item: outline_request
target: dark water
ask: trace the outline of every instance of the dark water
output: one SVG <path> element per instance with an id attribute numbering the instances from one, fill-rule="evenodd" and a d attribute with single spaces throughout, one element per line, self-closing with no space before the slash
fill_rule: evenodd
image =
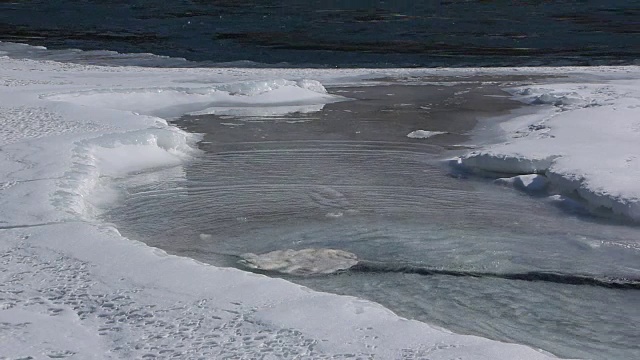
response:
<path id="1" fill-rule="evenodd" d="M 487 66 L 637 64 L 640 53 L 640 0 L 615 1 L 605 0 L 577 1 L 492 1 L 488 0 L 420 1 L 221 0 L 144 1 L 62 0 L 0 0 L 0 41 L 22 42 L 59 49 L 110 50 L 128 53 L 143 52 L 184 58 L 206 64 L 243 61 L 290 66 L 364 66 L 387 67 L 412 66 Z"/>

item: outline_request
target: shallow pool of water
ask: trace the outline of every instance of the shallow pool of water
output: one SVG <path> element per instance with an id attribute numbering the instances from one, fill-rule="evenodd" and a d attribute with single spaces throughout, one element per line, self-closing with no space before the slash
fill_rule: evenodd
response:
<path id="1" fill-rule="evenodd" d="M 324 276 L 297 276 L 273 274 L 318 290 L 357 296 L 379 302 L 400 315 L 439 325 L 457 332 L 531 345 L 564 357 L 603 359 L 634 359 L 640 357 L 640 290 L 612 288 L 544 279 L 527 280 L 506 276 L 476 276 L 472 274 L 518 274 L 534 272 L 607 279 L 640 278 L 640 228 L 615 221 L 567 214 L 542 197 L 534 197 L 498 186 L 485 179 L 453 176 L 442 160 L 464 151 L 478 118 L 504 114 L 518 106 L 495 86 L 480 81 L 452 86 L 430 85 L 415 86 L 399 85 L 331 89 L 354 100 L 303 112 L 262 116 L 255 110 L 248 114 L 186 116 L 174 122 L 183 129 L 204 134 L 201 157 L 184 168 L 167 169 L 151 174 L 141 174 L 115 183 L 126 196 L 102 215 L 107 220 L 116 224 L 123 234 L 176 254 L 217 265 L 239 267 L 239 255 L 249 252 L 257 254 L 286 249 L 329 248 L 349 251 L 362 260 L 390 265 L 379 271 L 346 271 Z M 410 139 L 405 135 L 417 129 L 446 132 L 428 139 Z M 400 271 L 403 266 L 443 270 L 438 273 Z"/>

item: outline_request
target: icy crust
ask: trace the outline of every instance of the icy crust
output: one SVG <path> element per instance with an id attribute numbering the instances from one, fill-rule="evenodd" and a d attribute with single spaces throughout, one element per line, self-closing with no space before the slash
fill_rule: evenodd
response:
<path id="1" fill-rule="evenodd" d="M 209 83 L 216 78 L 244 81 L 269 76 L 272 70 L 258 76 L 253 72 L 243 74 L 212 69 L 174 70 L 134 68 L 106 68 L 40 61 L 0 58 L 0 119 L 13 129 L 0 132 L 0 336 L 0 358 L 21 359 L 72 358 L 85 359 L 180 358 L 303 358 L 326 359 L 356 358 L 507 359 L 547 359 L 551 356 L 525 346 L 460 335 L 419 322 L 402 319 L 377 304 L 353 298 L 315 292 L 292 283 L 231 269 L 218 268 L 173 256 L 121 236 L 115 228 L 96 222 L 91 211 L 96 189 L 111 178 L 157 168 L 178 167 L 192 156 L 196 137 L 168 126 L 162 118 L 134 113 L 151 114 L 177 104 L 193 109 L 192 102 L 203 96 L 209 105 L 219 95 L 231 99 L 259 98 L 265 103 L 287 100 L 283 95 L 304 92 L 315 99 L 325 96 L 313 82 L 265 81 L 266 87 L 253 87 L 255 93 L 230 94 L 237 81 L 220 91 L 202 94 L 203 78 Z M 158 96 L 158 90 L 180 83 L 180 90 L 169 90 L 170 96 Z"/>
<path id="2" fill-rule="evenodd" d="M 142 114 L 158 116 L 166 118 L 178 116 L 187 113 L 215 113 L 217 108 L 263 106 L 298 106 L 323 105 L 327 103 L 344 100 L 343 97 L 327 94 L 326 89 L 318 81 L 310 80 L 300 80 L 294 81 L 282 79 L 275 80 L 251 81 L 223 84 L 215 84 L 210 86 L 193 88 L 175 87 L 96 90 L 46 95 L 47 100 L 70 102 L 81 105 L 130 111 Z"/>
<path id="3" fill-rule="evenodd" d="M 475 170 L 514 175 L 533 174 L 543 175 L 550 186 L 553 195 L 573 196 L 584 203 L 591 212 L 607 211 L 636 221 L 640 221 L 640 141 L 640 80 L 636 80 L 617 80 L 576 84 L 547 84 L 543 86 L 511 89 L 516 98 L 543 108 L 538 116 L 528 116 L 524 119 L 514 119 L 501 127 L 507 131 L 508 141 L 487 147 L 482 150 L 472 152 L 455 160 L 452 164 Z"/>
<path id="4" fill-rule="evenodd" d="M 251 106 L 252 107 L 224 106 L 209 107 L 203 110 L 190 112 L 188 114 L 193 116 L 202 115 L 217 115 L 223 117 L 239 117 L 259 120 L 270 119 L 268 118 L 275 119 L 285 117 L 286 115 L 298 113 L 299 114 L 307 114 L 321 111 L 324 107 L 325 104 L 315 104 L 313 105 L 299 105 L 281 106 L 277 105 L 265 107 Z"/>
<path id="5" fill-rule="evenodd" d="M 144 129 L 114 134 L 108 134 L 76 142 L 72 151 L 72 164 L 59 183 L 60 189 L 55 193 L 53 200 L 57 207 L 61 207 L 67 212 L 83 219 L 92 219 L 96 214 L 95 201 L 102 205 L 109 199 L 103 197 L 101 203 L 93 196 L 97 186 L 105 183 L 106 178 L 118 178 L 134 173 L 172 166 L 179 166 L 191 159 L 197 154 L 195 144 L 199 137 L 172 127 Z"/>

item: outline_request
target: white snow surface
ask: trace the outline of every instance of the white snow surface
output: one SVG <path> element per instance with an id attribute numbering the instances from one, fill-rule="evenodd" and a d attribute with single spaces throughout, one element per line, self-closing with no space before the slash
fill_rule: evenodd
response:
<path id="1" fill-rule="evenodd" d="M 514 73 L 543 73 L 550 69 L 324 70 L 294 69 L 155 69 L 135 67 L 103 67 L 1 57 L 0 67 L 0 359 L 43 359 L 69 357 L 81 359 L 179 358 L 316 358 L 547 359 L 553 356 L 522 345 L 502 343 L 474 336 L 460 335 L 421 322 L 403 319 L 377 304 L 360 299 L 316 292 L 292 283 L 234 269 L 219 268 L 169 254 L 120 235 L 113 226 L 96 221 L 92 193 L 110 178 L 172 166 L 179 175 L 182 164 L 198 154 L 193 145 L 199 138 L 170 126 L 159 115 L 168 117 L 218 106 L 314 106 L 339 99 L 326 93 L 318 82 L 297 80 L 312 77 L 331 84 L 356 83 L 365 78 L 413 75 L 461 75 Z M 582 95 L 608 94 L 598 107 L 586 107 L 559 113 L 548 121 L 555 139 L 532 130 L 523 140 L 524 155 L 509 155 L 517 159 L 557 157 L 545 169 L 550 179 L 561 178 L 581 189 L 598 189 L 614 178 L 617 192 L 609 190 L 601 199 L 627 199 L 638 190 L 628 174 L 603 174 L 602 169 L 618 171 L 622 165 L 637 173 L 636 117 L 637 82 L 606 82 L 587 86 L 567 85 Z M 638 74 L 637 68 L 591 68 L 589 78 L 620 78 Z M 570 154 L 578 145 L 594 147 L 592 162 Z M 487 150 L 485 154 L 514 153 L 516 141 Z M 594 146 L 605 134 L 615 138 L 616 149 Z M 571 128 L 578 125 L 595 126 L 580 131 L 579 141 L 567 141 Z M 603 125 L 601 117 L 607 115 L 608 123 L 616 120 L 616 127 Z M 584 69 L 570 69 L 578 76 L 586 76 Z M 587 164 L 596 176 L 581 170 Z M 464 161 L 481 158 L 470 154 Z M 570 147 L 560 147 L 560 139 Z"/>
<path id="2" fill-rule="evenodd" d="M 501 124 L 508 140 L 470 153 L 458 159 L 456 163 L 468 168 L 507 174 L 543 174 L 556 192 L 563 194 L 577 194 L 594 211 L 608 210 L 613 213 L 640 222 L 640 83 L 636 66 L 626 79 L 598 77 L 570 83 L 556 83 L 510 89 L 516 98 L 540 107 L 540 111 L 534 115 L 527 115 Z"/>

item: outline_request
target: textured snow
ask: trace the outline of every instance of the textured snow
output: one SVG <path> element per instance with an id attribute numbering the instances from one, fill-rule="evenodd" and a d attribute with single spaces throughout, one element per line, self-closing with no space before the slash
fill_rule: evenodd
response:
<path id="1" fill-rule="evenodd" d="M 338 99 L 324 93 L 318 82 L 282 79 L 319 78 L 336 84 L 379 75 L 382 70 L 360 70 L 342 71 L 292 69 L 151 69 L 131 67 L 103 67 L 0 57 L 0 225 L 0 358 L 33 359 L 72 357 L 82 359 L 183 358 L 332 358 L 545 359 L 551 356 L 518 344 L 506 344 L 473 336 L 459 335 L 420 322 L 403 319 L 379 305 L 354 298 L 315 292 L 291 283 L 233 269 L 219 268 L 174 256 L 121 236 L 113 226 L 95 221 L 93 201 L 99 188 L 114 177 L 166 167 L 177 169 L 198 154 L 193 146 L 199 137 L 171 127 L 159 115 L 167 116 L 219 106 L 296 106 L 317 105 Z M 393 76 L 406 70 L 388 70 Z"/>
<path id="2" fill-rule="evenodd" d="M 508 138 L 506 142 L 492 145 L 470 153 L 458 159 L 456 164 L 468 168 L 507 174 L 543 174 L 555 192 L 564 195 L 577 195 L 594 211 L 606 210 L 634 220 L 640 219 L 640 96 L 640 82 L 637 71 L 629 75 L 628 79 L 615 79 L 597 78 L 574 83 L 548 84 L 511 90 L 516 98 L 542 108 L 537 114 L 514 119 L 501 126 Z"/>

